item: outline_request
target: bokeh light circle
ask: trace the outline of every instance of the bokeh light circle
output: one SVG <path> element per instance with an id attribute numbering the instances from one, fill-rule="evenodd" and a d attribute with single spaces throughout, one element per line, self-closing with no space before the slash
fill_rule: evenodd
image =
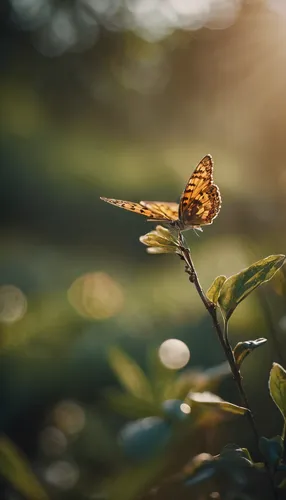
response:
<path id="1" fill-rule="evenodd" d="M 20 289 L 13 285 L 5 285 L 0 287 L 0 321 L 6 323 L 13 323 L 20 320 L 25 314 L 27 309 L 27 300 L 24 294 Z"/>
<path id="2" fill-rule="evenodd" d="M 190 358 L 190 352 L 188 347 L 182 340 L 172 338 L 167 340 L 162 343 L 159 349 L 159 358 L 163 365 L 170 369 L 179 369 L 184 367 L 188 362 Z"/>
<path id="3" fill-rule="evenodd" d="M 54 410 L 53 415 L 55 425 L 63 432 L 66 434 L 71 435 L 79 433 L 84 428 L 86 420 L 85 413 L 82 407 L 77 403 L 73 401 L 65 400 L 59 403 Z"/>
<path id="4" fill-rule="evenodd" d="M 182 403 L 180 407 L 181 411 L 185 414 L 190 414 L 191 412 L 191 407 L 186 403 Z"/>
<path id="5" fill-rule="evenodd" d="M 57 488 L 61 490 L 66 491 L 72 489 L 76 484 L 79 478 L 79 471 L 77 465 L 70 462 L 64 461 L 56 461 L 51 464 L 46 470 L 45 475 L 45 480 L 52 485 Z"/>
<path id="6" fill-rule="evenodd" d="M 112 278 L 107 273 L 101 272 L 91 272 L 77 278 L 73 283 L 68 292 L 68 298 L 70 302 L 80 315 L 89 318 L 97 319 L 101 320 L 110 318 L 119 313 L 123 306 L 124 302 L 124 295 L 122 287 Z"/>
<path id="7" fill-rule="evenodd" d="M 60 455 L 65 452 L 67 445 L 67 439 L 63 432 L 59 429 L 52 426 L 44 428 L 40 435 L 39 442 L 42 452 L 47 456 L 55 456 Z"/>

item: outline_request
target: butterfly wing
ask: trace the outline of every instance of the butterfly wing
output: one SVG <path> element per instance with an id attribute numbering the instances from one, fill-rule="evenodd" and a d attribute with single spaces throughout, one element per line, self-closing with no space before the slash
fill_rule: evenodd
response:
<path id="1" fill-rule="evenodd" d="M 167 212 L 167 205 L 177 205 L 177 211 L 175 219 L 179 218 L 178 217 L 178 204 L 169 203 L 165 202 L 143 202 L 137 203 L 129 201 L 100 197 L 100 199 L 106 202 L 119 207 L 145 216 L 149 219 L 162 220 L 171 221 L 169 220 L 174 220 L 174 215 L 172 219 L 170 216 L 171 211 L 174 212 L 174 209 L 169 208 L 169 214 Z"/>
<path id="2" fill-rule="evenodd" d="M 191 226 L 199 226 L 209 224 L 211 224 L 213 220 L 219 213 L 221 205 L 221 198 L 219 189 L 213 182 L 213 161 L 211 156 L 207 154 L 198 165 L 190 178 L 182 195 L 179 206 L 179 218 L 184 228 Z"/>
<path id="3" fill-rule="evenodd" d="M 155 212 L 164 220 L 169 220 L 171 221 L 178 220 L 178 211 L 179 207 L 178 203 L 172 202 L 150 201 L 140 201 L 140 204 L 155 213 Z"/>

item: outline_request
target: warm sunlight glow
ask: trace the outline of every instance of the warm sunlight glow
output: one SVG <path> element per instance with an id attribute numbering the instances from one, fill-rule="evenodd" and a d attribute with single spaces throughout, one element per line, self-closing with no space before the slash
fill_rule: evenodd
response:
<path id="1" fill-rule="evenodd" d="M 168 368 L 173 369 L 179 369 L 184 367 L 188 362 L 190 358 L 190 353 L 189 349 L 185 343 L 180 340 L 176 339 L 168 339 L 162 343 L 159 349 L 159 357 L 163 365 L 164 365 Z"/>

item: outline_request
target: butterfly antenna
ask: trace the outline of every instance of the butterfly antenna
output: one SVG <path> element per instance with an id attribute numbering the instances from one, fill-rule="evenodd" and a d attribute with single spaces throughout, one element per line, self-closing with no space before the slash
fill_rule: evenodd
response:
<path id="1" fill-rule="evenodd" d="M 200 237 L 200 234 L 199 236 L 198 231 L 203 232 L 203 230 L 201 228 L 197 229 L 198 228 L 193 228 L 194 232 L 195 232 L 196 236 Z"/>

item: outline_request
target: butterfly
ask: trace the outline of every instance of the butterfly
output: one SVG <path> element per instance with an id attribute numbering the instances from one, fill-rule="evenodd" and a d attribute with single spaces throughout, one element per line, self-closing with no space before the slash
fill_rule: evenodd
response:
<path id="1" fill-rule="evenodd" d="M 197 166 L 189 179 L 185 188 L 181 196 L 179 204 L 174 202 L 148 201 L 141 201 L 138 203 L 109 198 L 101 197 L 100 199 L 111 204 L 142 215 L 146 216 L 149 221 L 154 221 L 169 224 L 181 230 L 194 229 L 200 229 L 202 225 L 207 225 L 211 224 L 220 211 L 221 205 L 221 198 L 219 188 L 213 182 L 213 161 L 211 155 L 206 155 Z"/>

